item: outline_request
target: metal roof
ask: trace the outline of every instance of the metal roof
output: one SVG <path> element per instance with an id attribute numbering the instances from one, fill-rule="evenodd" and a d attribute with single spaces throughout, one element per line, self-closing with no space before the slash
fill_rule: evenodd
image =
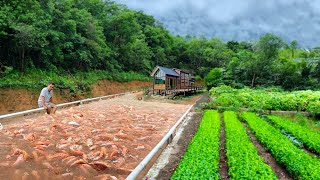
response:
<path id="1" fill-rule="evenodd" d="M 176 68 L 173 68 L 174 72 L 175 70 L 179 75 L 181 71 L 182 72 L 183 72 L 187 74 L 191 74 L 189 71 Z M 179 72 L 177 72 L 177 71 L 178 71 Z"/>
<path id="2" fill-rule="evenodd" d="M 160 70 L 162 70 L 165 74 L 175 76 L 179 76 L 174 70 L 167 68 L 159 66 L 158 66 Z"/>
<path id="3" fill-rule="evenodd" d="M 157 69 L 159 69 L 165 73 L 167 75 L 175 76 L 179 77 L 179 73 L 178 75 L 177 72 L 174 71 L 174 70 L 160 66 L 157 66 L 153 71 L 151 75 L 152 76 L 154 76 L 155 72 L 156 74 Z"/>

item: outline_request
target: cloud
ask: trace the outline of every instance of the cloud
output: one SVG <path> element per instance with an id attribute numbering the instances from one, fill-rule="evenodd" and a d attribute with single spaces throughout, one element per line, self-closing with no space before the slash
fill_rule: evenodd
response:
<path id="1" fill-rule="evenodd" d="M 147 0 L 116 0 L 117 3 L 126 4 L 130 9 L 141 10 L 148 14 L 152 15 L 161 22 L 168 30 L 174 34 L 184 36 L 188 34 L 193 35 L 203 35 L 209 38 L 213 37 L 217 37 L 226 41 L 230 40 L 245 41 L 256 39 L 266 33 L 273 33 L 283 39 L 288 43 L 296 39 L 302 47 L 312 47 L 320 45 L 320 38 L 319 34 L 320 26 L 320 1 L 308 0 L 270 0 L 266 1 L 250 0 L 245 0 L 241 1 L 237 0 L 196 0 L 159 0 L 155 1 Z"/>

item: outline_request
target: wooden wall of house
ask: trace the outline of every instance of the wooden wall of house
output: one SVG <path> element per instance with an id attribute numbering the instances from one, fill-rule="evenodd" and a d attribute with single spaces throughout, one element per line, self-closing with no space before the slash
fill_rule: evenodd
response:
<path id="1" fill-rule="evenodd" d="M 179 75 L 177 88 L 180 89 L 186 89 L 192 87 L 190 86 L 194 87 L 195 86 L 194 82 L 191 82 L 191 74 L 181 71 L 179 71 L 180 77 Z"/>
<path id="2" fill-rule="evenodd" d="M 179 80 L 180 87 L 178 88 L 183 89 L 184 89 L 188 87 L 189 85 L 188 73 L 186 73 L 182 71 L 180 71 L 180 75 Z"/>
<path id="3" fill-rule="evenodd" d="M 165 90 L 166 88 L 165 84 L 154 84 L 154 89 L 157 90 Z"/>
<path id="4" fill-rule="evenodd" d="M 177 89 L 177 85 L 175 88 L 174 86 L 174 82 L 175 80 L 177 84 L 178 79 L 177 81 L 178 78 L 173 76 L 166 76 L 166 78 L 165 85 L 167 90 L 172 89 Z M 172 83 L 172 87 L 170 87 L 170 83 L 169 85 L 171 79 Z"/>
<path id="5" fill-rule="evenodd" d="M 178 75 L 179 73 L 179 77 L 166 74 L 163 74 L 165 77 L 165 84 L 153 84 L 154 90 L 161 91 L 163 91 L 175 89 L 189 89 L 192 85 L 194 88 L 195 83 L 193 82 L 191 82 L 191 74 L 187 72 L 182 71 L 178 69 L 173 69 Z M 155 74 L 154 79 L 155 79 L 160 70 L 158 70 Z M 171 85 L 170 86 L 170 81 L 172 81 Z"/>

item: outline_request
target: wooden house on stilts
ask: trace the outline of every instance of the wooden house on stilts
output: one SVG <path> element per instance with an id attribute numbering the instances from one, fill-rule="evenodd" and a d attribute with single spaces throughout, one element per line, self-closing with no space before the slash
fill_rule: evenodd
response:
<path id="1" fill-rule="evenodd" d="M 164 67 L 160 66 L 156 66 L 152 72 L 151 75 L 153 78 L 153 94 L 167 95 L 170 94 L 176 95 L 182 93 L 184 94 L 192 92 L 190 93 L 196 92 L 196 90 L 200 88 L 195 86 L 195 78 L 189 72 L 175 68 L 171 69 Z"/>

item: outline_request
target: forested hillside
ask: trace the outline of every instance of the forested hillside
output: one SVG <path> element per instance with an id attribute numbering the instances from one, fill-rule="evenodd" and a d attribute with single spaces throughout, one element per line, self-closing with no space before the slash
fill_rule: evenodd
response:
<path id="1" fill-rule="evenodd" d="M 157 65 L 186 69 L 203 78 L 209 73 L 206 82 L 209 87 L 222 83 L 234 86 L 240 86 L 275 85 L 290 89 L 318 88 L 320 80 L 320 65 L 319 60 L 320 50 L 316 48 L 309 50 L 300 49 L 297 41 L 287 44 L 280 38 L 272 34 L 266 34 L 256 41 L 248 42 L 238 42 L 234 41 L 224 42 L 218 38 L 207 39 L 203 37 L 195 37 L 191 36 L 183 37 L 171 35 L 154 17 L 147 15 L 142 12 L 134 11 L 108 0 L 49 0 L 45 1 L 33 0 L 1 0 L 0 5 L 0 86 L 23 85 L 31 86 L 36 82 L 40 82 L 39 86 L 45 84 L 42 80 L 60 80 L 60 85 L 71 86 L 72 83 L 80 83 L 79 88 L 97 79 L 106 78 L 117 80 L 130 80 L 130 78 L 145 79 L 153 68 Z M 24 81 L 16 81 L 17 77 L 25 77 Z M 70 83 L 70 76 L 74 77 Z M 91 79 L 87 83 L 86 78 Z"/>
<path id="2" fill-rule="evenodd" d="M 159 53 L 168 53 L 172 38 L 169 34 L 161 25 L 157 25 L 153 17 L 144 14 L 140 12 L 132 11 L 108 1 L 94 0 L 60 0 L 38 1 L 34 0 L 22 1 L 17 0 L 13 1 L 0 1 L 1 11 L 0 33 L 1 35 L 1 45 L 1 59 L 2 65 L 11 66 L 15 69 L 23 71 L 33 67 L 44 69 L 48 68 L 52 70 L 66 70 L 70 71 L 100 69 L 148 72 L 154 64 L 155 60 L 161 61 L 165 58 L 159 55 Z"/>

